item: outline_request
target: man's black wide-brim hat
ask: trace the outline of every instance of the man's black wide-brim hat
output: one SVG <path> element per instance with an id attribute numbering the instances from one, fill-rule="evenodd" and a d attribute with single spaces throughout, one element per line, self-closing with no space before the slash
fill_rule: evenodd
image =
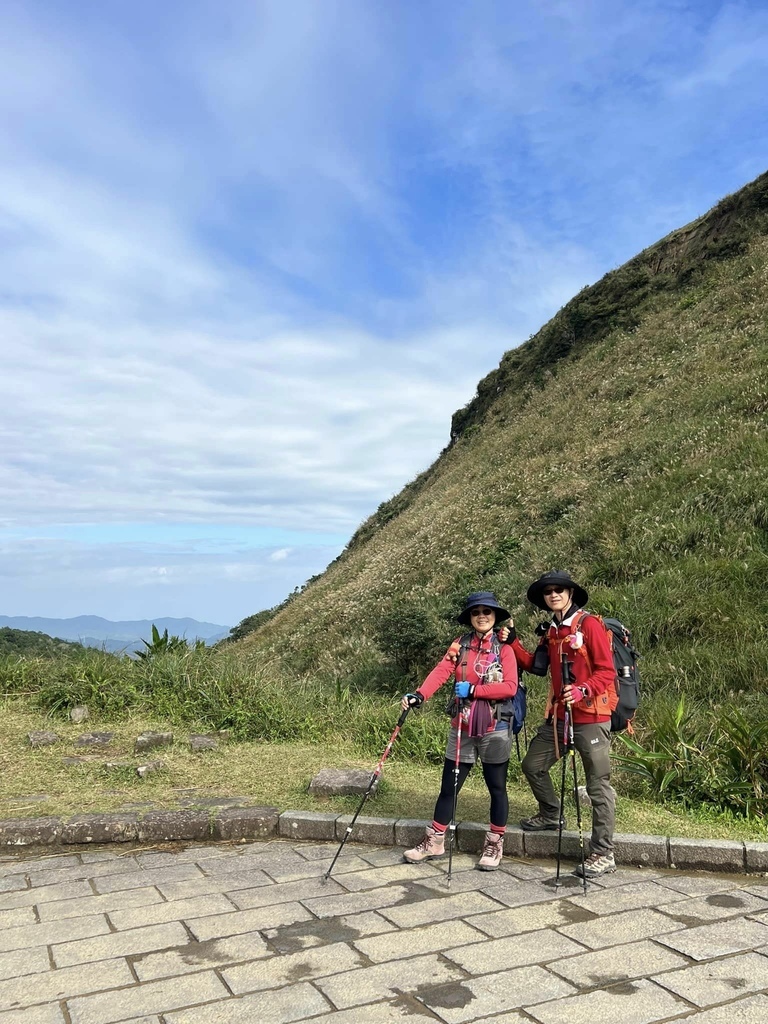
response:
<path id="1" fill-rule="evenodd" d="M 549 586 L 561 586 L 573 591 L 572 600 L 579 608 L 584 607 L 588 600 L 588 592 L 574 581 L 568 572 L 560 570 L 551 570 L 545 573 L 529 586 L 527 593 L 527 599 L 538 608 L 545 610 L 549 610 L 543 596 L 543 590 Z"/>
<path id="2" fill-rule="evenodd" d="M 496 611 L 495 623 L 502 622 L 510 617 L 510 613 L 500 605 L 495 596 L 492 592 L 476 592 L 469 595 L 466 600 L 464 608 L 457 619 L 458 623 L 465 625 L 470 625 L 470 618 L 469 613 L 472 607 L 480 606 L 494 608 Z"/>

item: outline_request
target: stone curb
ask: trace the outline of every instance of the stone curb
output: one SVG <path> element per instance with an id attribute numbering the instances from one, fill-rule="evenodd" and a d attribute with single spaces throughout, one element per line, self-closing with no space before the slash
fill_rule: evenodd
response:
<path id="1" fill-rule="evenodd" d="M 188 841 L 244 841 L 280 836 L 298 840 L 319 841 L 343 840 L 353 816 L 309 811 L 281 811 L 273 807 L 244 807 L 202 811 L 150 811 L 141 816 L 125 813 L 76 815 L 67 820 L 51 817 L 0 820 L 0 848 L 44 847 L 133 842 L 144 843 Z M 730 873 L 755 873 L 768 871 L 768 843 L 721 840 L 703 840 L 631 834 L 614 835 L 616 863 L 626 866 L 673 868 Z M 348 840 L 377 845 L 409 846 L 419 841 L 429 821 L 409 819 L 388 819 L 359 816 Z M 510 826 L 505 837 L 505 854 L 512 857 L 555 858 L 558 839 L 557 832 L 526 832 Z M 481 848 L 486 825 L 461 821 L 456 828 L 458 850 L 475 853 Z M 576 831 L 563 831 L 563 851 L 567 858 L 579 857 L 579 839 Z"/>

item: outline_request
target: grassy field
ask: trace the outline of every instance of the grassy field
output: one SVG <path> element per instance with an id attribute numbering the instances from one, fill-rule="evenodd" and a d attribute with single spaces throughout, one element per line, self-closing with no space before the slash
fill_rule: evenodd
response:
<path id="1" fill-rule="evenodd" d="M 129 714 L 113 721 L 96 718 L 81 726 L 31 710 L 25 701 L 5 699 L 0 718 L 0 769 L 3 779 L 0 818 L 70 815 L 85 812 L 205 806 L 214 798 L 239 797 L 254 805 L 276 806 L 281 810 L 308 809 L 341 813 L 354 811 L 359 803 L 359 797 L 315 798 L 306 791 L 313 774 L 325 767 L 361 767 L 372 771 L 378 756 L 367 756 L 357 746 L 336 739 L 333 743 L 231 741 L 210 752 L 191 754 L 187 741 L 190 733 L 205 730 L 205 723 L 188 723 L 181 729 L 178 723 Z M 768 840 L 768 827 L 762 822 L 699 809 L 695 813 L 627 793 L 629 780 L 616 772 L 618 790 L 617 831 L 690 837 Z M 368 802 L 365 813 L 383 817 L 430 819 L 440 780 L 440 765 L 414 761 L 400 745 L 386 764 L 380 792 Z M 487 795 L 479 771 L 471 775 L 460 796 L 460 820 L 487 821 Z M 533 811 L 533 802 L 514 754 L 510 769 L 510 824 Z M 146 728 L 175 731 L 173 746 L 141 756 L 132 754 L 134 738 Z M 90 729 L 115 732 L 113 744 L 100 753 L 74 745 L 77 736 Z M 161 757 L 166 768 L 141 780 L 132 769 L 108 770 L 102 766 L 108 761 L 128 761 L 135 765 Z M 32 749 L 25 739 L 28 731 L 52 728 L 62 739 L 56 746 Z M 62 764 L 62 758 L 87 753 L 94 761 L 74 766 Z M 406 722 L 404 740 L 424 727 L 415 715 Z M 575 826 L 575 816 L 571 808 L 570 823 Z M 590 814 L 585 811 L 585 828 Z"/>

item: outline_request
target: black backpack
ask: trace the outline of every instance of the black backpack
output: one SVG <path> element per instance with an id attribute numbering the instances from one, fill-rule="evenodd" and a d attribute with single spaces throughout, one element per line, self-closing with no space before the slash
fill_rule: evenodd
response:
<path id="1" fill-rule="evenodd" d="M 616 674 L 616 687 L 618 698 L 618 704 L 611 716 L 611 732 L 619 732 L 625 730 L 632 732 L 632 721 L 639 705 L 640 697 L 640 677 L 638 667 L 639 654 L 632 642 L 629 630 L 618 619 L 597 617 L 601 620 L 609 635 Z"/>

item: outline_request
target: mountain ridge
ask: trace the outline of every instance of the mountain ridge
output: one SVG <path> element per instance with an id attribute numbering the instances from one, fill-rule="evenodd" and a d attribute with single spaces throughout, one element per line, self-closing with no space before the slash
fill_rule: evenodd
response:
<path id="1" fill-rule="evenodd" d="M 38 616 L 10 616 L 0 615 L 0 626 L 23 631 L 42 633 L 57 639 L 77 642 L 90 647 L 103 647 L 114 652 L 125 650 L 131 651 L 143 648 L 142 640 L 150 641 L 153 623 L 162 633 L 166 628 L 170 635 L 180 635 L 191 641 L 198 638 L 210 643 L 216 642 L 229 634 L 229 626 L 199 621 L 188 617 L 159 617 L 155 619 L 133 620 L 110 620 L 94 615 L 84 615 L 61 619 Z"/>

